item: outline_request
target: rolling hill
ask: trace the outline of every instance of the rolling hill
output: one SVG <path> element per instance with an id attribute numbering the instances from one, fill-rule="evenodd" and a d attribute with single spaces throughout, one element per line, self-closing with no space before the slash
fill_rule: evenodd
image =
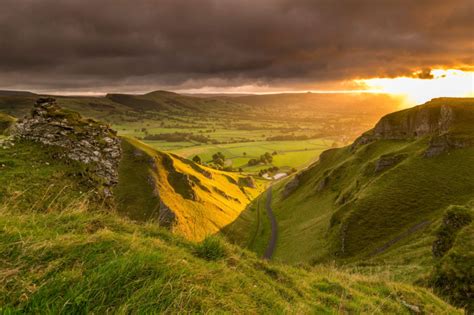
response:
<path id="1" fill-rule="evenodd" d="M 223 100 L 212 97 L 195 97 L 167 91 L 155 91 L 141 95 L 119 94 L 107 94 L 106 98 L 115 102 L 128 106 L 131 110 L 146 111 L 166 111 L 174 113 L 185 113 L 187 116 L 190 113 L 200 113 L 219 112 L 226 113 L 239 109 L 244 110 L 251 107 L 228 100 Z"/>
<path id="2" fill-rule="evenodd" d="M 225 114 L 229 115 L 232 111 L 250 109 L 249 105 L 237 103 L 230 100 L 222 100 L 217 98 L 205 97 L 207 98 L 188 96 L 166 91 L 155 91 L 143 95 L 135 94 L 108 94 L 104 96 L 54 96 L 58 101 L 62 107 L 80 112 L 82 114 L 91 118 L 104 118 L 111 114 L 119 115 L 119 114 L 151 112 L 163 112 L 169 114 L 180 114 L 185 116 L 209 113 Z M 0 91 L 0 111 L 17 117 L 21 117 L 26 114 L 40 95 L 28 92 L 4 91 Z"/>

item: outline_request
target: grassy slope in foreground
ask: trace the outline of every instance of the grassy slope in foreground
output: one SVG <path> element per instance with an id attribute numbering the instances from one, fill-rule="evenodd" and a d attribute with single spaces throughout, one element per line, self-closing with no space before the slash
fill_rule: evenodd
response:
<path id="1" fill-rule="evenodd" d="M 0 250 L 2 254 L 0 293 L 0 312 L 57 313 L 107 312 L 136 313 L 164 312 L 168 313 L 222 311 L 237 313 L 287 312 L 292 313 L 331 313 L 337 311 L 371 313 L 386 313 L 409 314 L 411 308 L 415 307 L 429 313 L 460 313 L 427 290 L 378 278 L 340 272 L 334 268 L 322 267 L 304 269 L 263 262 L 253 254 L 217 240 L 197 245 L 183 240 L 152 224 L 137 224 L 115 215 L 97 210 L 89 211 L 83 206 L 72 205 L 70 209 L 45 213 L 28 211 L 11 207 L 0 206 Z M 215 253 L 216 247 L 221 254 L 213 259 L 203 259 L 203 254 Z"/>
<path id="2" fill-rule="evenodd" d="M 165 207 L 170 209 L 175 215 L 174 223 L 170 224 L 173 231 L 191 240 L 201 240 L 208 235 L 216 233 L 222 228 L 234 221 L 247 206 L 263 189 L 263 183 L 254 181 L 237 173 L 222 172 L 199 165 L 174 155 L 156 151 L 142 142 L 128 138 L 122 138 L 123 155 L 119 171 L 119 183 L 115 191 L 119 211 L 136 220 L 158 220 L 163 213 Z"/>

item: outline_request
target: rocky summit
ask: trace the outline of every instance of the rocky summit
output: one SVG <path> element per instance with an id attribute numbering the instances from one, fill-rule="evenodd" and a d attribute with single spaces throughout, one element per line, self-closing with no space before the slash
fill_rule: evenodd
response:
<path id="1" fill-rule="evenodd" d="M 425 137 L 429 137 L 429 145 L 423 155 L 427 157 L 437 156 L 445 152 L 455 149 L 469 147 L 474 145 L 474 137 L 470 126 L 466 127 L 465 124 L 469 125 L 473 115 L 470 105 L 462 102 L 454 103 L 452 99 L 446 98 L 439 98 L 431 101 L 423 105 L 386 115 L 377 123 L 373 129 L 365 133 L 356 140 L 352 146 L 352 151 L 363 145 L 379 140 L 399 140 L 416 139 Z"/>
<path id="2" fill-rule="evenodd" d="M 100 189 L 107 198 L 112 196 L 111 188 L 118 183 L 118 167 L 121 156 L 121 144 L 116 132 L 104 124 L 90 119 L 85 119 L 78 113 L 62 109 L 56 102 L 55 98 L 39 98 L 30 114 L 22 119 L 18 120 L 12 129 L 11 134 L 15 140 L 27 140 L 39 142 L 45 145 L 62 148 L 60 155 L 63 158 L 68 158 L 83 163 L 87 166 L 89 176 L 91 180 L 97 183 Z"/>

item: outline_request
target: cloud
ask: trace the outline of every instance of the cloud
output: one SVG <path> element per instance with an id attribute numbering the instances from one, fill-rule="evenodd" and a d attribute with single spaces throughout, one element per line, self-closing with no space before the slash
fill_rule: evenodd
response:
<path id="1" fill-rule="evenodd" d="M 433 79 L 434 77 L 435 76 L 431 73 L 431 69 L 424 69 L 420 71 L 415 73 L 415 77 L 421 79 Z"/>
<path id="2" fill-rule="evenodd" d="M 3 0 L 0 17 L 0 87 L 48 90 L 139 90 L 159 88 L 194 88 L 215 82 L 222 86 L 255 85 L 288 86 L 305 86 L 355 78 L 409 74 L 418 69 L 428 69 L 437 66 L 455 66 L 472 65 L 472 50 L 473 8 L 471 0 L 384 0 L 343 0 L 339 1 L 321 0 L 202 0 L 198 1 L 178 0 L 99 0 L 95 1 L 73 0 Z"/>

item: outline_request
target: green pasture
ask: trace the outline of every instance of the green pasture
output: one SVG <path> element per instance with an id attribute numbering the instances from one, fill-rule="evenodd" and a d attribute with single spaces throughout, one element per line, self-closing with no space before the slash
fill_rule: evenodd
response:
<path id="1" fill-rule="evenodd" d="M 198 154 L 204 162 L 210 162 L 212 159 L 212 155 L 218 152 L 222 152 L 235 168 L 241 167 L 248 171 L 257 171 L 262 168 L 266 168 L 271 165 L 261 165 L 250 167 L 246 165 L 250 158 L 258 158 L 263 154 L 267 152 L 271 153 L 276 152 L 277 154 L 273 156 L 273 161 L 272 165 L 282 168 L 286 167 L 290 168 L 294 167 L 298 168 L 303 167 L 315 160 L 321 152 L 327 149 L 332 145 L 332 141 L 323 139 L 315 139 L 311 140 L 291 141 L 264 141 L 248 142 L 225 144 L 194 144 L 190 142 L 147 141 L 145 142 L 157 150 L 168 151 L 177 154 L 186 158 L 191 158 Z"/>

